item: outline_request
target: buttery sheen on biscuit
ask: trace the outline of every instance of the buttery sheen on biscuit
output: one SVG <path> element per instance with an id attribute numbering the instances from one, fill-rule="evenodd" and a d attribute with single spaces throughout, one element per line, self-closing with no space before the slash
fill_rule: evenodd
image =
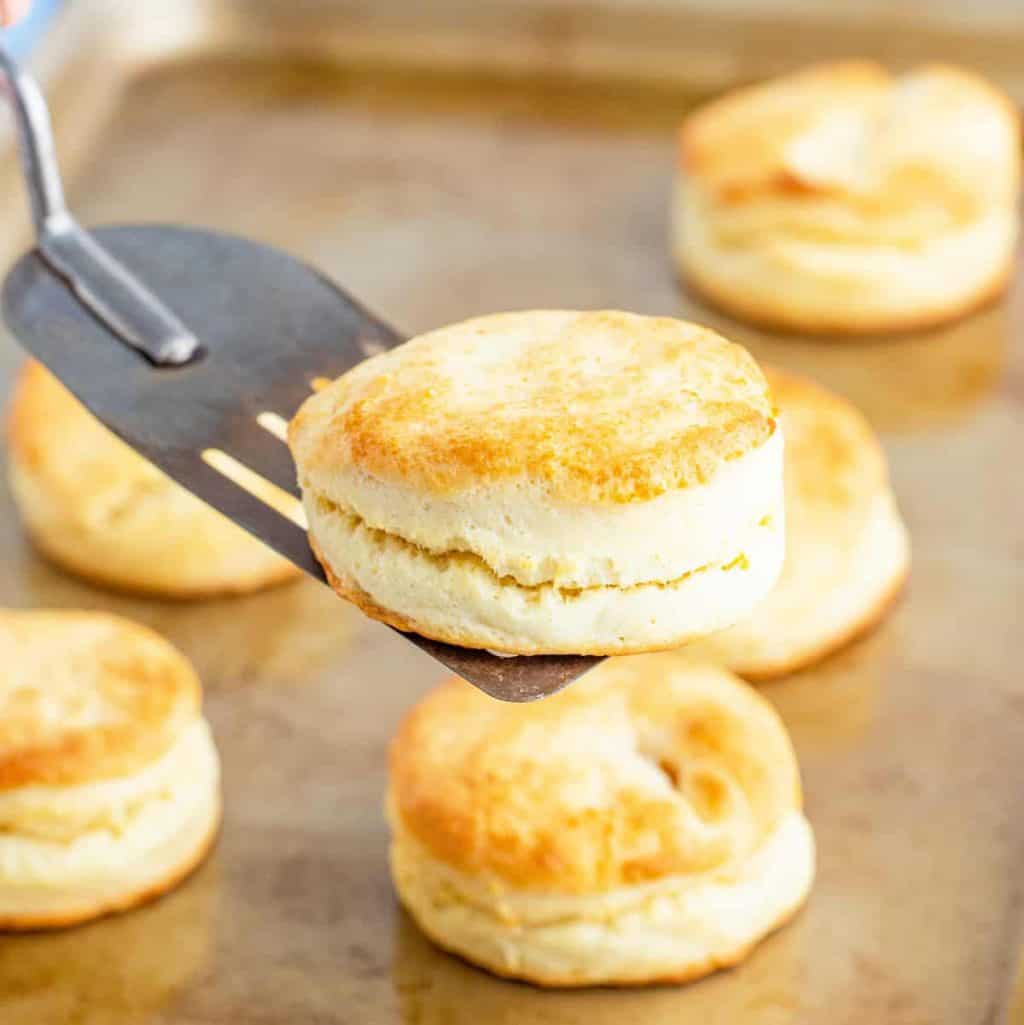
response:
<path id="1" fill-rule="evenodd" d="M 9 415 L 8 468 L 13 495 L 32 541 L 46 556 L 64 568 L 105 586 L 175 598 L 195 598 L 252 591 L 298 576 L 297 568 L 164 475 L 107 430 L 43 366 L 32 362 L 24 368 L 15 389 Z"/>
<path id="2" fill-rule="evenodd" d="M 953 318 L 1003 290 L 1011 268 L 1018 233 L 1019 117 L 1009 99 L 977 76 L 948 66 L 927 65 L 897 78 L 868 60 L 822 64 L 754 87 L 737 90 L 693 113 L 682 126 L 673 233 L 676 261 L 685 278 L 724 309 L 754 321 L 801 331 L 865 333 L 922 327 Z"/>
<path id="3" fill-rule="evenodd" d="M 518 705 L 495 702 L 456 678 L 427 695 L 408 715 L 391 746 L 388 812 L 392 830 L 391 868 L 398 895 L 419 926 L 437 944 L 499 974 L 554 987 L 690 980 L 741 960 L 759 940 L 791 916 L 806 898 L 814 872 L 814 837 L 801 809 L 801 789 L 795 757 L 781 720 L 766 701 L 723 669 L 665 653 L 610 660 L 564 691 L 538 703 Z"/>
<path id="4" fill-rule="evenodd" d="M 779 408 L 786 439 L 786 556 L 780 580 L 769 596 L 744 621 L 698 643 L 688 652 L 720 662 L 750 680 L 766 680 L 789 673 L 819 660 L 874 626 L 885 614 L 904 583 L 909 569 L 909 538 L 890 486 L 884 452 L 865 417 L 846 400 L 806 379 L 775 369 L 764 370 Z"/>
<path id="5" fill-rule="evenodd" d="M 613 312 L 535 311 L 488 316 L 440 329 L 365 362 L 307 400 L 291 424 L 290 436 L 314 547 L 335 589 L 378 620 L 449 643 L 513 653 L 618 653 L 670 647 L 738 621 L 772 587 L 783 556 L 782 443 L 763 376 L 747 351 L 692 323 Z"/>
<path id="6" fill-rule="evenodd" d="M 220 817 L 219 762 L 209 729 L 202 715 L 200 685 L 189 663 L 163 639 L 145 628 L 110 615 L 85 612 L 1 612 L 0 617 L 0 869 L 0 929 L 26 929 L 69 925 L 136 905 L 171 888 L 197 865 L 212 843 Z"/>

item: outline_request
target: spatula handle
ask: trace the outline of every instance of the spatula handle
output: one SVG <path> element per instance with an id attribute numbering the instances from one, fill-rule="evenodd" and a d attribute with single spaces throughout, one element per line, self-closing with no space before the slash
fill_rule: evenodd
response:
<path id="1" fill-rule="evenodd" d="M 66 207 L 47 106 L 38 85 L 0 45 L 0 81 L 5 84 L 17 127 L 21 164 L 28 193 L 39 252 L 52 270 L 65 280 L 80 302 L 117 336 L 158 365 L 183 365 L 198 356 L 200 343 L 178 318 L 74 219 Z"/>

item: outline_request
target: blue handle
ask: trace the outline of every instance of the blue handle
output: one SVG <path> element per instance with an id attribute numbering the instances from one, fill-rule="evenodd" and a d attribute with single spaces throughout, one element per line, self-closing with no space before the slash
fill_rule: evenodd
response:
<path id="1" fill-rule="evenodd" d="M 35 0 L 28 15 L 14 27 L 2 32 L 3 43 L 14 56 L 24 58 L 31 52 L 63 5 L 64 0 Z"/>

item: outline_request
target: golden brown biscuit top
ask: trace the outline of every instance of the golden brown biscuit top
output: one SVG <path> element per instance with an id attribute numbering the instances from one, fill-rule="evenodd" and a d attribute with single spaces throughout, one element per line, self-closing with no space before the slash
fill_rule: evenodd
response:
<path id="1" fill-rule="evenodd" d="M 762 84 L 733 91 L 699 109 L 684 122 L 680 138 L 681 166 L 722 199 L 738 203 L 773 193 L 795 197 L 841 196 L 845 201 L 872 213 L 895 213 L 925 203 L 943 205 L 956 220 L 967 220 L 980 210 L 1015 201 L 1019 177 L 1019 123 L 1010 100 L 978 76 L 952 67 L 929 64 L 897 78 L 870 61 L 823 63 Z"/>
<path id="2" fill-rule="evenodd" d="M 33 785 L 73 785 L 130 775 L 161 757 L 200 711 L 200 684 L 189 662 L 161 637 L 144 627 L 108 614 L 72 611 L 18 612 L 0 611 L 0 791 Z"/>
<path id="3" fill-rule="evenodd" d="M 550 698 L 526 706 L 498 703 L 455 678 L 430 693 L 407 717 L 392 744 L 390 761 L 392 814 L 435 856 L 453 868 L 523 888 L 582 894 L 692 873 L 721 871 L 725 876 L 773 830 L 783 816 L 800 806 L 800 785 L 794 756 L 782 723 L 765 700 L 722 669 L 691 663 L 677 653 L 608 660 L 581 681 Z"/>
<path id="4" fill-rule="evenodd" d="M 711 331 L 686 322 L 614 312 L 535 311 L 482 317 L 431 332 L 363 363 L 305 402 L 291 425 L 290 441 L 301 476 L 314 486 L 350 468 L 435 493 L 450 493 L 477 485 L 520 479 L 543 485 L 551 495 L 574 501 L 620 503 L 643 500 L 708 479 L 722 462 L 760 446 L 775 430 L 763 375 L 747 352 Z"/>
<path id="5" fill-rule="evenodd" d="M 807 379 L 773 367 L 765 367 L 765 374 L 778 408 L 786 442 L 786 477 L 787 517 L 796 512 L 802 515 L 820 514 L 833 519 L 836 511 L 869 513 L 875 498 L 889 487 L 886 459 L 877 437 L 862 413 L 848 401 Z"/>

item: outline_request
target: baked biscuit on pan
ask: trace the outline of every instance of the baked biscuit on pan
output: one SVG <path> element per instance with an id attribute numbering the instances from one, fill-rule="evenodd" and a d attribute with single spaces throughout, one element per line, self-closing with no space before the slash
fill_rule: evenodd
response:
<path id="1" fill-rule="evenodd" d="M 859 334 L 919 328 L 952 319 L 999 293 L 1008 281 L 1018 233 L 1020 119 L 1009 99 L 979 77 L 949 66 L 927 65 L 897 77 L 868 60 L 825 63 L 749 88 L 736 90 L 690 114 L 681 130 L 676 194 L 673 211 L 673 247 L 678 268 L 687 281 L 725 310 L 752 321 L 799 331 Z"/>
<path id="2" fill-rule="evenodd" d="M 0 866 L 0 929 L 18 929 L 65 926 L 135 906 L 172 888 L 202 860 L 215 836 L 220 817 L 219 762 L 208 725 L 202 716 L 200 685 L 189 663 L 163 639 L 141 626 L 107 614 L 69 611 L 19 612 L 0 612 Z"/>
<path id="3" fill-rule="evenodd" d="M 781 720 L 764 698 L 722 669 L 666 653 L 609 660 L 571 687 L 536 704 L 497 703 L 456 678 L 429 693 L 407 716 L 391 745 L 388 811 L 392 830 L 391 867 L 399 898 L 424 932 L 440 946 L 501 975 L 554 987 L 690 980 L 741 960 L 760 939 L 791 916 L 804 901 L 814 874 L 814 838 L 801 810 L 801 790 L 795 757 Z"/>

